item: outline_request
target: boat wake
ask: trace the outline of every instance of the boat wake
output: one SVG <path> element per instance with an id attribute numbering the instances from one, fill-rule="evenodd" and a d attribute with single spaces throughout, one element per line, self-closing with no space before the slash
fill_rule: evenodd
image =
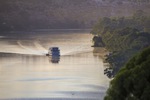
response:
<path id="1" fill-rule="evenodd" d="M 44 55 L 48 52 L 47 51 L 38 41 L 33 41 L 32 45 L 34 45 L 32 47 L 24 45 L 23 45 L 22 41 L 17 41 L 17 43 L 25 52 L 23 53 L 27 54 L 40 55 Z"/>
<path id="2" fill-rule="evenodd" d="M 7 54 L 5 53 L 10 54 L 8 53 L 12 54 L 16 54 L 31 55 L 44 55 L 48 52 L 47 51 L 40 43 L 40 41 L 30 41 L 32 40 L 28 41 L 24 41 L 18 40 L 17 41 L 13 42 L 15 41 L 12 42 L 12 41 L 5 42 L 7 41 L 2 41 L 0 45 L 1 45 L 1 49 L 0 52 L 2 53 L 4 53 Z"/>

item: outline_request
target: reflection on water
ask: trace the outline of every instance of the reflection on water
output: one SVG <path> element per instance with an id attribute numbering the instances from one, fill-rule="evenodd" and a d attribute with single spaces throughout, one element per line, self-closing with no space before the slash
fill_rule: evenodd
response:
<path id="1" fill-rule="evenodd" d="M 108 78 L 112 79 L 110 78 L 114 78 L 114 70 L 111 66 L 106 59 L 107 59 L 107 55 L 110 53 L 104 48 L 98 47 L 94 47 L 93 52 L 93 56 L 98 57 L 100 57 L 100 60 L 102 57 L 103 61 L 104 72 L 104 76 L 105 74 Z"/>
<path id="2" fill-rule="evenodd" d="M 51 56 L 50 58 L 49 56 L 49 61 L 52 63 L 59 63 L 60 59 L 60 56 Z"/>
<path id="3" fill-rule="evenodd" d="M 105 69 L 104 70 L 104 74 L 108 76 L 108 78 L 113 78 L 114 76 L 114 72 L 113 68 L 109 67 Z"/>
<path id="4" fill-rule="evenodd" d="M 108 58 L 110 54 L 111 56 L 111 53 L 107 53 L 105 56 L 104 61 L 104 68 L 105 66 L 104 74 L 109 78 L 114 78 L 115 74 L 115 68 L 113 66 L 112 68 L 113 64 L 114 63 L 109 63 L 109 59 Z"/>
<path id="5" fill-rule="evenodd" d="M 74 32 L 69 33 L 57 32 L 49 34 L 49 32 L 47 31 L 43 33 L 30 34 L 29 38 L 24 36 L 23 38 L 16 38 L 12 36 L 10 40 L 9 37 L 0 39 L 0 47 L 1 45 L 0 54 L 0 99 L 8 98 L 32 98 L 36 100 L 36 98 L 52 98 L 52 100 L 103 100 L 105 93 L 109 83 L 109 79 L 103 74 L 104 69 L 102 59 L 98 56 L 93 56 L 93 48 L 90 48 L 91 44 L 90 40 L 92 37 L 88 33 L 80 31 L 73 33 Z M 51 58 L 44 55 L 47 53 L 47 48 L 54 46 L 60 47 L 61 53 L 61 58 Z"/>

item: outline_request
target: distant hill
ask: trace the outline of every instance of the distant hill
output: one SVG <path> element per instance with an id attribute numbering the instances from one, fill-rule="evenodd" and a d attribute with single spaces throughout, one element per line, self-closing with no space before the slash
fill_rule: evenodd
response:
<path id="1" fill-rule="evenodd" d="M 0 0 L 0 31 L 19 30 L 43 29 L 47 29 L 56 28 L 54 29 L 61 28 L 91 28 L 95 24 L 99 17 L 104 17 L 104 16 L 108 17 L 113 16 L 129 16 L 134 12 L 139 9 L 143 10 L 149 14 L 150 10 L 150 1 L 148 0 Z"/>

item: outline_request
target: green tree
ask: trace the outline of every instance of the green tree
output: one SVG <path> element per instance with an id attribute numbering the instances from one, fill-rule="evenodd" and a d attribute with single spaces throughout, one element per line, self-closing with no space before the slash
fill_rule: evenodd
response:
<path id="1" fill-rule="evenodd" d="M 108 88 L 107 93 L 104 99 L 105 100 L 150 100 L 150 72 L 150 47 L 148 47 L 148 48 L 144 50 L 140 53 L 135 56 L 120 70 L 116 76 L 110 83 L 109 90 Z"/>

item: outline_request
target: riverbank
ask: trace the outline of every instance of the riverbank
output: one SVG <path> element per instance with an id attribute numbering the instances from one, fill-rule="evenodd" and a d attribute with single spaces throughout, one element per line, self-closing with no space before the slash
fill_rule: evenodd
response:
<path id="1" fill-rule="evenodd" d="M 115 74 L 126 64 L 128 60 L 130 60 L 132 56 L 133 56 L 138 52 L 149 46 L 150 46 L 150 31 L 147 29 L 150 27 L 146 26 L 146 22 L 150 20 L 149 18 L 150 18 L 149 16 L 145 16 L 144 12 L 142 11 L 137 11 L 136 14 L 132 14 L 134 15 L 130 17 L 132 18 L 107 18 L 103 18 L 96 24 L 91 32 L 92 35 L 93 33 L 93 47 L 104 47 L 111 52 L 106 56 L 106 62 L 109 62 L 113 69 Z M 142 21 L 144 19 L 142 18 L 144 17 L 146 18 L 145 21 Z M 141 21 L 141 22 L 140 24 L 139 21 Z M 138 13 L 140 12 L 141 14 Z M 139 16 L 143 16 L 143 17 L 142 17 Z M 136 18 L 138 19 L 135 19 Z M 144 24 L 141 24 L 142 23 Z"/>
<path id="2" fill-rule="evenodd" d="M 105 48 L 103 47 L 94 47 L 93 51 L 93 55 L 96 56 L 100 57 L 101 60 L 102 58 L 104 70 L 103 71 L 104 75 L 105 75 L 109 78 L 113 78 L 114 76 L 114 70 L 112 65 L 113 64 L 108 61 L 106 60 L 111 56 L 108 56 L 112 53 L 110 52 Z"/>
<path id="3" fill-rule="evenodd" d="M 106 48 L 102 47 L 92 47 L 94 48 L 93 51 L 93 55 L 96 56 L 100 56 L 104 61 L 105 59 L 107 54 L 108 56 L 109 52 Z"/>
<path id="4" fill-rule="evenodd" d="M 121 68 L 125 65 L 127 61 L 139 51 L 141 50 L 131 49 L 129 51 L 129 49 L 121 51 L 113 51 L 109 50 L 105 47 L 92 47 L 94 48 L 93 51 L 93 55 L 96 56 L 100 56 L 98 57 L 102 58 L 104 66 L 104 74 L 106 74 L 109 78 L 113 78 L 117 73 L 120 69 Z"/>

